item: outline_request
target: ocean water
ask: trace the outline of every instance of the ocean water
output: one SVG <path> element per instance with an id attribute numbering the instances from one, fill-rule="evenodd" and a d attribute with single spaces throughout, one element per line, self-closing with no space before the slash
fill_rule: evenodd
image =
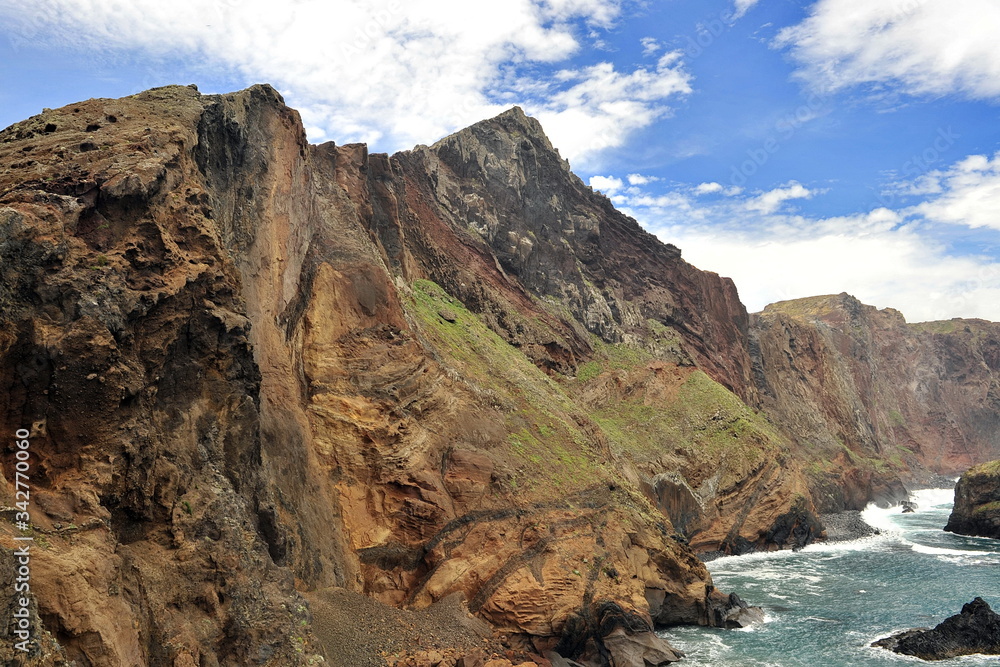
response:
<path id="1" fill-rule="evenodd" d="M 995 610 L 1000 611 L 1000 541 L 944 533 L 953 500 L 952 488 L 917 491 L 910 498 L 919 505 L 915 513 L 901 514 L 901 508 L 880 509 L 871 506 L 862 514 L 868 523 L 883 530 L 881 535 L 850 542 L 809 546 L 802 550 L 721 558 L 707 564 L 718 589 L 737 593 L 750 604 L 764 607 L 767 622 L 752 629 L 724 630 L 691 627 L 670 629 L 659 633 L 688 656 L 679 666 L 849 666 L 934 665 L 965 667 L 984 665 L 1000 667 L 999 656 L 971 656 L 933 663 L 868 646 L 872 641 L 912 627 L 931 627 L 961 610 L 962 605 L 981 595 Z"/>

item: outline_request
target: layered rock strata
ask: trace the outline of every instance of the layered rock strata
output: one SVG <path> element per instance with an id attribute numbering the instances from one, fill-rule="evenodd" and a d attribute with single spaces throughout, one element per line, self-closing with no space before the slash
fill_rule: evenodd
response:
<path id="1" fill-rule="evenodd" d="M 690 386 L 705 401 L 685 408 L 700 419 L 723 399 L 738 419 L 742 402 L 693 365 L 699 363 L 733 388 L 745 391 L 749 365 L 738 344 L 747 324 L 731 283 L 692 268 L 583 186 L 557 157 L 535 123 L 516 110 L 442 144 L 395 156 L 368 156 L 362 146 L 308 145 L 298 116 L 266 85 L 228 96 L 201 96 L 194 88 L 170 87 L 119 100 L 92 100 L 35 116 L 0 133 L 0 382 L 3 432 L 31 431 L 32 535 L 41 547 L 33 558 L 32 621 L 39 647 L 25 664 L 313 664 L 326 650 L 313 631 L 307 595 L 339 586 L 393 605 L 420 609 L 457 592 L 494 628 L 546 650 L 598 656 L 651 642 L 654 623 L 711 623 L 711 577 L 647 494 L 647 481 L 674 464 L 625 450 L 635 420 L 602 424 L 588 407 L 605 395 L 634 402 L 637 410 Z M 696 502 L 712 507 L 717 532 L 730 530 L 725 503 L 741 507 L 759 485 L 785 479 L 765 464 L 732 460 L 728 447 L 717 447 L 691 464 L 724 472 Z M 636 253 L 651 269 L 636 285 L 588 272 L 588 265 L 615 269 Z M 780 501 L 760 502 L 740 525 L 766 524 L 785 509 Z M 4 460 L 4 505 L 14 506 L 12 448 Z M 7 523 L 1 538 L 8 556 L 20 531 Z M 567 379 L 591 362 L 591 381 Z M 659 336 L 640 340 L 653 321 Z"/>
<path id="2" fill-rule="evenodd" d="M 814 502 L 820 511 L 862 510 L 869 501 L 892 503 L 906 499 L 903 483 L 922 485 L 935 481 L 934 473 L 956 475 L 974 464 L 1000 456 L 1000 324 L 973 319 L 909 324 L 897 310 L 868 307 L 846 293 L 777 303 L 752 316 L 750 345 L 763 408 L 795 443 L 796 457 L 804 463 Z"/>

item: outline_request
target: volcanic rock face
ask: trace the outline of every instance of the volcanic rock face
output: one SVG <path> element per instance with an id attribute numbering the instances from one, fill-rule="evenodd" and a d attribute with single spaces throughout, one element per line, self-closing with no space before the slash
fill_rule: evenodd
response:
<path id="1" fill-rule="evenodd" d="M 977 597 L 971 602 L 964 605 L 960 614 L 950 617 L 932 629 L 917 629 L 903 632 L 875 642 L 871 645 L 889 649 L 897 653 L 915 656 L 925 660 L 941 660 L 972 654 L 1000 655 L 1000 618 L 982 598 Z"/>
<path id="2" fill-rule="evenodd" d="M 655 623 L 710 623 L 710 577 L 650 495 L 654 478 L 681 463 L 707 540 L 742 531 L 754 541 L 789 502 L 764 492 L 796 483 L 769 455 L 784 443 L 725 386 L 750 399 L 749 358 L 740 346 L 748 321 L 730 282 L 695 270 L 569 174 L 536 125 L 516 110 L 431 147 L 393 156 L 368 156 L 363 146 L 307 145 L 298 116 L 267 86 L 232 95 L 202 97 L 193 88 L 170 87 L 119 100 L 93 100 L 43 114 L 0 133 L 0 422 L 5 433 L 31 430 L 33 557 L 31 609 L 39 663 L 214 665 L 310 665 L 325 648 L 315 641 L 304 593 L 338 586 L 418 609 L 460 591 L 476 615 L 546 651 L 572 635 L 582 651 L 662 651 L 649 631 Z M 672 411 L 658 425 L 675 440 L 634 442 L 637 423 L 662 407 Z M 13 462 L 4 457 L 3 505 L 13 506 Z M 647 270 L 633 282 L 617 274 L 634 261 Z M 8 558 L 17 530 L 4 523 L 2 541 Z M 628 624 L 608 622 L 609 603 Z M 704 452 L 693 434 L 707 432 Z"/>
<path id="3" fill-rule="evenodd" d="M 1000 461 L 992 461 L 970 469 L 961 476 L 955 490 L 955 502 L 945 530 L 961 534 L 1000 539 Z"/>
<path id="4" fill-rule="evenodd" d="M 591 661 L 674 659 L 651 629 L 673 623 L 732 625 L 748 622 L 754 613 L 717 590 L 693 550 L 797 547 L 818 535 L 812 500 L 818 487 L 825 506 L 852 506 L 897 493 L 896 472 L 983 459 L 995 421 L 996 334 L 985 322 L 943 334 L 864 314 L 860 334 L 845 320 L 764 312 L 752 325 L 730 281 L 692 267 L 572 175 L 535 122 L 517 108 L 428 146 L 390 156 L 369 154 L 363 145 L 307 144 L 298 115 L 267 85 L 230 95 L 202 96 L 190 87 L 166 87 L 119 100 L 92 100 L 34 117 L 0 132 L 0 430 L 30 430 L 33 551 L 31 606 L 37 664 L 313 665 L 326 649 L 313 630 L 308 600 L 337 600 L 336 587 L 418 611 L 461 592 L 471 612 L 532 651 Z M 894 424 L 871 373 L 892 368 L 902 359 L 931 366 L 891 370 L 902 426 Z M 2 458 L 1 504 L 14 507 L 14 446 Z M 7 561 L 20 532 L 4 521 L 0 541 Z M 914 453 L 894 462 L 889 431 Z"/>
<path id="5" fill-rule="evenodd" d="M 907 324 L 900 313 L 891 309 L 877 310 L 843 294 L 776 303 L 753 316 L 751 341 L 756 379 L 761 391 L 763 407 L 796 443 L 796 456 L 805 463 L 814 500 L 820 511 L 860 510 L 871 500 L 894 502 L 906 497 L 896 475 L 920 482 L 928 473 L 956 474 L 974 464 L 1000 455 L 1000 324 L 968 320 Z"/>

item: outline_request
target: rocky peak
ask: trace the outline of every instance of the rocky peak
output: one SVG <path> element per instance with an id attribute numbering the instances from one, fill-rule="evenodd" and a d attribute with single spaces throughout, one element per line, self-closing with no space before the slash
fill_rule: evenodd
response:
<path id="1" fill-rule="evenodd" d="M 873 306 L 865 304 L 852 295 L 843 292 L 835 295 L 823 295 L 776 302 L 766 306 L 760 315 L 764 316 L 781 314 L 801 320 L 815 322 L 820 321 L 833 325 L 857 324 L 880 317 L 883 325 L 905 325 L 905 319 L 899 311 L 892 308 L 877 309 Z"/>
<path id="2" fill-rule="evenodd" d="M 651 337 L 649 327 L 666 327 L 680 342 L 671 358 L 684 364 L 696 359 L 715 378 L 750 401 L 754 394 L 744 342 L 748 318 L 731 281 L 699 270 L 683 261 L 679 250 L 642 229 L 635 220 L 617 211 L 607 197 L 595 192 L 574 175 L 543 132 L 540 124 L 516 107 L 445 138 L 431 146 L 394 156 L 402 171 L 412 174 L 411 182 L 431 191 L 452 233 L 466 247 L 481 247 L 486 258 L 481 275 L 499 269 L 498 280 L 549 305 L 549 314 L 562 322 L 526 337 L 546 343 L 562 357 L 588 355 L 591 335 L 606 343 L 640 344 Z M 466 302 L 480 303 L 476 310 L 497 311 L 504 309 L 498 302 L 487 305 L 481 295 L 462 296 L 462 286 L 470 281 L 443 275 L 440 270 L 431 274 Z M 515 342 L 533 327 L 518 324 L 519 331 L 506 326 L 505 338 Z M 551 353 L 535 359 L 542 366 L 553 366 Z M 574 365 L 557 364 L 564 372 L 575 373 Z"/>
<path id="3" fill-rule="evenodd" d="M 715 594 L 708 572 L 689 549 L 791 544 L 814 533 L 808 496 L 857 505 L 895 490 L 883 468 L 928 462 L 946 468 L 995 446 L 1000 339 L 994 325 L 935 324 L 930 331 L 882 325 L 882 313 L 842 294 L 800 309 L 820 318 L 787 316 L 776 306 L 751 323 L 731 281 L 695 268 L 574 176 L 534 121 L 515 108 L 440 141 L 392 156 L 368 153 L 364 145 L 307 144 L 299 117 L 263 84 L 232 95 L 200 95 L 193 87 L 165 87 L 120 100 L 91 100 L 42 114 L 0 132 L 0 386 L 0 431 L 32 430 L 34 527 L 52 546 L 38 553 L 35 626 L 49 632 L 51 651 L 85 664 L 308 665 L 342 653 L 309 617 L 306 600 L 336 585 L 396 606 L 425 607 L 461 591 L 473 612 L 507 634 L 549 649 L 564 640 L 570 657 L 649 644 L 654 624 L 728 622 L 739 601 Z M 10 563 L 16 528 L 0 521 L 0 562 Z M 13 486 L 0 480 L 0 505 L 13 505 Z M 806 463 L 821 477 L 803 478 Z"/>
<path id="4" fill-rule="evenodd" d="M 451 149 L 462 153 L 492 154 L 503 162 L 505 158 L 531 155 L 536 151 L 540 151 L 544 158 L 554 158 L 570 174 L 569 163 L 559 157 L 558 151 L 551 143 L 538 120 L 525 114 L 521 107 L 515 106 L 490 119 L 481 121 L 439 140 L 431 148 L 439 153 Z"/>

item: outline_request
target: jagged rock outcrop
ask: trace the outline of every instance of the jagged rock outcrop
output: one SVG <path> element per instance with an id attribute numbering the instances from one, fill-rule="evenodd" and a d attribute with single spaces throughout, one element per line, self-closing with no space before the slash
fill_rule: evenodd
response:
<path id="1" fill-rule="evenodd" d="M 7 129 L 0 136 L 0 272 L 0 383 L 0 420 L 6 433 L 22 428 L 31 430 L 31 520 L 35 537 L 31 588 L 40 612 L 33 631 L 54 636 L 70 661 L 96 665 L 143 664 L 300 664 L 317 652 L 300 628 L 309 613 L 294 581 L 346 581 L 348 567 L 332 561 L 346 557 L 329 525 L 335 498 L 322 508 L 332 482 L 319 476 L 310 450 L 299 442 L 305 423 L 293 418 L 303 407 L 281 395 L 297 389 L 292 376 L 280 376 L 287 347 L 275 342 L 275 302 L 289 296 L 267 272 L 272 261 L 296 261 L 285 248 L 279 211 L 269 206 L 268 197 L 283 195 L 282 209 L 290 207 L 293 169 L 306 153 L 295 113 L 283 107 L 271 89 L 257 88 L 235 98 L 212 100 L 216 109 L 228 103 L 241 121 L 210 123 L 213 107 L 189 87 L 153 91 L 125 100 L 93 100 L 50 112 Z M 12 469 L 4 462 L 3 504 L 13 504 Z M 260 136 L 252 144 L 235 140 L 252 127 Z M 234 136 L 211 143 L 207 134 L 217 128 Z M 286 159 L 287 169 L 274 169 L 277 154 Z M 302 502 L 307 494 L 321 500 L 314 506 Z M 3 545 L 11 546 L 9 524 Z"/>
<path id="2" fill-rule="evenodd" d="M 710 623 L 710 576 L 648 494 L 650 480 L 683 462 L 709 534 L 733 532 L 729 507 L 740 507 L 739 529 L 755 540 L 789 504 L 769 492 L 797 479 L 772 462 L 784 445 L 723 383 L 750 400 L 748 358 L 738 344 L 748 324 L 731 283 L 686 264 L 569 174 L 535 123 L 516 110 L 434 146 L 394 156 L 368 156 L 362 146 L 307 145 L 298 116 L 266 85 L 231 95 L 202 96 L 191 87 L 169 87 L 118 100 L 91 100 L 40 115 L 0 132 L 0 423 L 5 432 L 31 429 L 33 535 L 44 545 L 33 559 L 33 626 L 44 650 L 90 664 L 310 665 L 325 649 L 313 631 L 306 595 L 341 587 L 418 610 L 459 591 L 477 616 L 546 652 L 572 634 L 602 655 L 634 649 L 655 623 Z M 663 406 L 686 418 L 667 451 L 658 439 L 633 448 L 631 434 L 642 416 Z M 3 505 L 12 506 L 12 457 L 4 460 Z M 632 283 L 618 275 L 627 259 L 649 269 Z M 618 403 L 637 411 L 620 419 L 594 413 Z M 607 604 L 622 610 L 628 627 L 606 623 Z M 4 523 L 0 543 L 10 551 L 17 530 Z"/>
<path id="3" fill-rule="evenodd" d="M 1000 461 L 991 461 L 968 470 L 960 477 L 955 490 L 955 503 L 944 530 L 960 534 L 1000 539 Z"/>
<path id="4" fill-rule="evenodd" d="M 943 660 L 960 656 L 977 654 L 1000 655 L 1000 617 L 980 596 L 964 605 L 960 613 L 950 617 L 932 629 L 916 629 L 907 631 L 876 641 L 871 645 L 927 660 Z"/>
<path id="5" fill-rule="evenodd" d="M 1000 456 L 1000 325 L 975 319 L 908 324 L 898 311 L 867 306 L 846 294 L 775 303 L 753 316 L 751 341 L 755 375 L 765 410 L 796 444 L 796 456 L 807 464 L 813 500 L 821 511 L 861 509 L 870 501 L 897 502 L 906 498 L 900 479 L 919 483 L 931 473 L 955 474 L 978 462 Z"/>
<path id="6" fill-rule="evenodd" d="M 546 405 L 518 400 L 507 403 L 519 414 L 508 427 L 522 450 L 539 447 L 539 434 L 576 449 L 575 441 L 594 441 L 602 456 L 613 453 L 627 456 L 629 472 L 649 497 L 659 474 L 678 474 L 697 497 L 697 510 L 682 522 L 679 536 L 697 547 L 717 547 L 729 536 L 763 547 L 775 520 L 807 491 L 796 466 L 783 455 L 787 441 L 739 399 L 756 400 L 745 343 L 748 319 L 731 282 L 684 263 L 678 250 L 658 242 L 570 172 L 535 121 L 516 108 L 435 143 L 391 156 L 368 155 L 363 146 L 319 146 L 318 151 L 332 159 L 334 179 L 346 189 L 363 223 L 378 242 L 390 271 L 414 287 L 423 333 L 453 366 L 478 379 L 507 372 L 496 349 L 455 335 L 483 324 L 561 382 L 560 395 Z M 658 505 L 673 521 L 683 512 L 661 495 Z M 566 419 L 553 421 L 550 415 L 565 411 L 564 397 L 577 403 Z M 495 395 L 508 394 L 508 388 L 479 380 Z M 460 348 L 475 349 L 480 359 L 464 360 Z M 561 466 L 548 452 L 525 453 L 527 459 L 544 457 Z M 549 388 L 536 384 L 530 391 L 551 396 Z"/>

